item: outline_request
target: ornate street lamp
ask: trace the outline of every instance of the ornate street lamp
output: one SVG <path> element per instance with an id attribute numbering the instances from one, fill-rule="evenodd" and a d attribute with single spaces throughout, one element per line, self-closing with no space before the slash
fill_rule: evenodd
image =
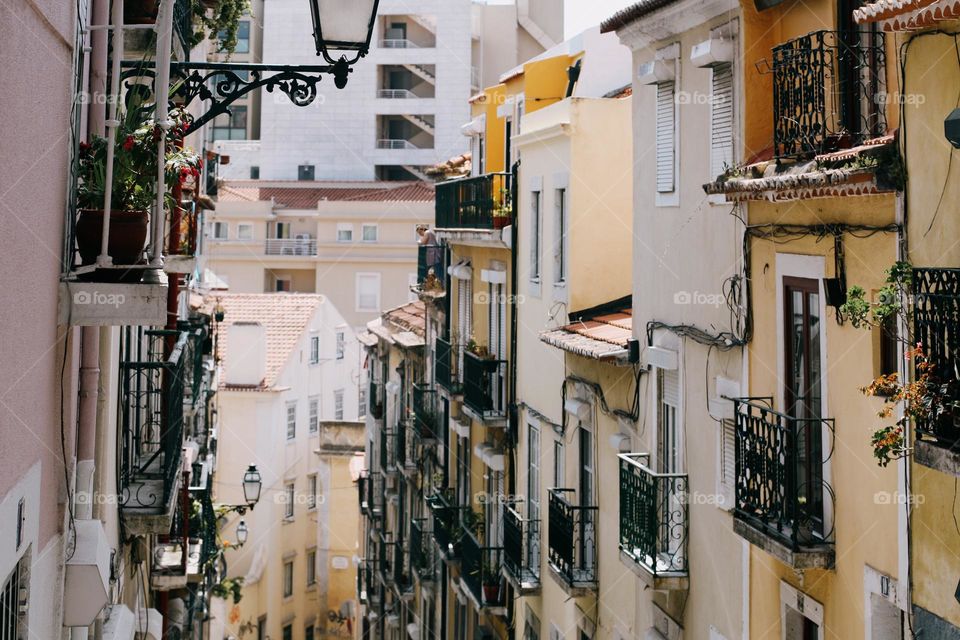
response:
<path id="1" fill-rule="evenodd" d="M 255 464 L 250 464 L 243 476 L 243 490 L 245 500 L 251 511 L 259 500 L 262 486 L 262 481 L 261 476 Z"/>
<path id="2" fill-rule="evenodd" d="M 236 528 L 237 546 L 243 546 L 247 540 L 249 532 L 248 527 L 244 520 L 241 519 L 238 524 Z"/>
<path id="3" fill-rule="evenodd" d="M 355 57 L 347 63 L 352 64 L 368 53 L 380 0 L 308 0 L 311 10 L 317 54 L 331 64 L 335 64 L 346 57 L 342 54 L 338 55 L 330 52 L 335 51 L 355 52 Z"/>

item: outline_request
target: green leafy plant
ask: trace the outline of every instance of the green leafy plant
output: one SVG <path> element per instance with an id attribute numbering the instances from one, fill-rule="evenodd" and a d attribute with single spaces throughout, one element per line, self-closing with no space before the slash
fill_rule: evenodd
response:
<path id="1" fill-rule="evenodd" d="M 213 586 L 210 591 L 211 595 L 225 600 L 231 598 L 234 604 L 238 604 L 242 598 L 243 577 L 238 577 L 233 579 L 227 578 L 223 579 L 220 583 Z"/>
<path id="2" fill-rule="evenodd" d="M 195 46 L 207 38 L 217 41 L 221 52 L 230 54 L 235 51 L 238 41 L 237 35 L 241 18 L 250 8 L 249 0 L 214 0 L 205 2 L 198 0 L 193 0 L 195 29 L 192 46 Z"/>
<path id="3" fill-rule="evenodd" d="M 841 314 L 850 321 L 855 328 L 867 328 L 873 326 L 879 326 L 902 311 L 903 307 L 901 300 L 909 290 L 912 280 L 912 267 L 908 262 L 898 261 L 886 270 L 886 279 L 884 285 L 878 291 L 874 302 L 867 301 L 866 292 L 862 287 L 855 285 L 851 286 L 847 293 L 847 300 L 840 308 Z"/>

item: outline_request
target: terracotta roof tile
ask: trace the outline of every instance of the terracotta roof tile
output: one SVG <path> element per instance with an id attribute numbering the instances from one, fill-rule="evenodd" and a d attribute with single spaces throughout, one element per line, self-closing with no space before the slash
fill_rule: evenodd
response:
<path id="1" fill-rule="evenodd" d="M 561 328 L 542 332 L 540 336 L 540 340 L 550 345 L 575 354 L 596 359 L 606 359 L 622 356 L 632 338 L 632 310 L 628 307 L 621 310 L 575 321 Z"/>
<path id="2" fill-rule="evenodd" d="M 425 336 L 425 305 L 423 301 L 418 300 L 386 311 L 380 316 L 384 323 L 400 331 L 406 331 L 414 333 L 421 337 Z"/>
<path id="3" fill-rule="evenodd" d="M 611 32 L 626 26 L 644 16 L 671 4 L 677 0 L 640 0 L 640 1 L 616 13 L 612 16 L 602 22 L 600 26 L 601 33 L 606 33 Z"/>
<path id="4" fill-rule="evenodd" d="M 218 190 L 218 202 L 243 202 L 274 201 L 276 206 L 294 209 L 316 209 L 319 202 L 323 201 L 404 202 L 432 202 L 434 198 L 434 188 L 429 182 L 358 182 L 345 187 L 343 182 L 328 186 L 321 183 L 304 183 L 292 182 L 288 184 L 274 181 L 230 181 L 221 185 Z"/>

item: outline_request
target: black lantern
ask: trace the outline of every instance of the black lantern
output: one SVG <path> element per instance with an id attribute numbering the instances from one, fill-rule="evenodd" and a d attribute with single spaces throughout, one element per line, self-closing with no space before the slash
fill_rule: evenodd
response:
<path id="1" fill-rule="evenodd" d="M 252 509 L 259 499 L 262 485 L 262 481 L 261 476 L 255 464 L 250 464 L 243 477 L 243 490 L 246 503 Z"/>
<path id="2" fill-rule="evenodd" d="M 236 528 L 236 534 L 238 546 L 244 545 L 248 538 L 248 527 L 244 520 L 241 519 L 238 524 Z"/>
<path id="3" fill-rule="evenodd" d="M 335 65 L 341 61 L 352 64 L 368 53 L 380 0 L 308 0 L 311 11 L 317 55 L 323 56 L 326 61 Z M 354 57 L 348 60 L 344 54 L 336 55 L 332 51 L 354 52 Z"/>

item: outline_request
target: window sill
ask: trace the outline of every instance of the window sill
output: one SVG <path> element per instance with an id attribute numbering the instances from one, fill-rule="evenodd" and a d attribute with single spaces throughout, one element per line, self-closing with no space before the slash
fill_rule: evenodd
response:
<path id="1" fill-rule="evenodd" d="M 532 296 L 537 298 L 541 297 L 541 283 L 540 279 L 530 279 L 528 283 L 528 293 Z"/>
<path id="2" fill-rule="evenodd" d="M 295 518 L 291 516 L 284 516 L 282 523 L 284 525 L 293 523 L 295 520 Z"/>
<path id="3" fill-rule="evenodd" d="M 553 301 L 566 303 L 568 300 L 568 296 L 567 283 L 565 282 L 558 282 L 553 284 L 552 297 Z"/>

